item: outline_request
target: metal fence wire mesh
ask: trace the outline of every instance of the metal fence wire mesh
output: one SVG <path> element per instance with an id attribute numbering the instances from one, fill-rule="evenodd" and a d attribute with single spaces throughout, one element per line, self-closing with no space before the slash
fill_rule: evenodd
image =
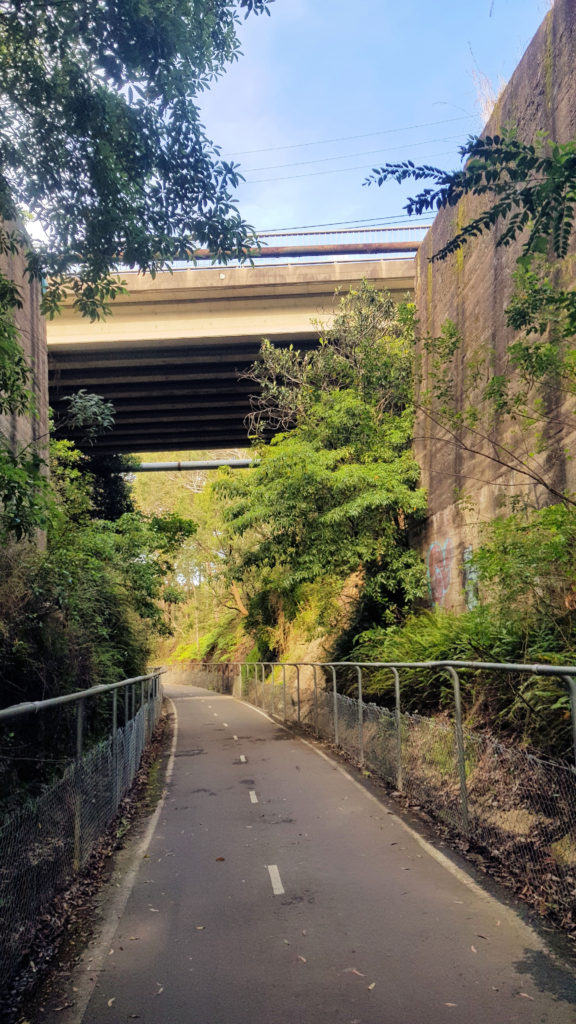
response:
<path id="1" fill-rule="evenodd" d="M 116 814 L 121 801 L 133 782 L 139 767 L 142 754 L 160 717 L 162 698 L 159 693 L 143 703 L 135 715 L 111 736 L 96 745 L 67 766 L 62 777 L 47 788 L 40 796 L 9 815 L 0 827 L 0 954 L 0 991 L 8 984 L 26 955 L 42 914 L 54 896 L 87 862 L 94 848 Z"/>
<path id="2" fill-rule="evenodd" d="M 503 876 L 560 924 L 573 925 L 576 905 L 576 770 L 569 764 L 539 758 L 518 747 L 506 746 L 492 737 L 462 730 L 463 772 L 459 769 L 458 746 L 454 723 L 448 718 L 428 718 L 415 714 L 399 713 L 365 702 L 332 692 L 331 684 L 318 669 L 316 692 L 309 686 L 299 688 L 294 667 L 287 673 L 285 689 L 280 668 L 264 676 L 259 667 L 243 666 L 241 697 L 287 722 L 305 725 L 358 760 L 440 823 L 500 864 Z M 222 689 L 219 673 L 215 670 L 205 674 L 207 686 Z"/>

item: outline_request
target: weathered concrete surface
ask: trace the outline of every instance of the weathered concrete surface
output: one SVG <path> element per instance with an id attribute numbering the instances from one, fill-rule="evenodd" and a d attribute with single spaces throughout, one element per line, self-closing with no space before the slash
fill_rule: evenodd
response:
<path id="1" fill-rule="evenodd" d="M 129 292 L 115 301 L 113 317 L 92 325 L 68 308 L 49 327 L 51 397 L 54 408 L 60 411 L 64 397 L 83 386 L 113 401 L 117 413 L 115 432 L 98 443 L 100 450 L 111 444 L 121 451 L 183 450 L 229 448 L 248 444 L 244 419 L 249 410 L 248 396 L 253 386 L 237 377 L 256 359 L 263 336 L 280 345 L 292 344 L 305 349 L 317 343 L 318 332 L 311 321 L 329 322 L 337 303 L 336 288 L 345 292 L 365 279 L 399 298 L 412 293 L 413 259 L 184 270 L 160 274 L 154 279 L 126 273 Z"/>
<path id="2" fill-rule="evenodd" d="M 416 261 L 415 295 L 423 334 L 438 335 L 445 319 L 455 321 L 465 341 L 457 370 L 457 387 L 461 404 L 466 402 L 465 370 L 478 351 L 488 355 L 496 372 L 503 364 L 513 333 L 505 324 L 505 310 L 513 290 L 512 274 L 521 245 L 497 248 L 497 230 L 467 245 L 459 255 L 431 265 L 428 259 L 483 207 L 467 199 L 458 208 L 441 211 L 424 239 Z M 478 523 L 494 517 L 501 497 L 526 489 L 526 479 L 481 457 L 472 456 L 443 441 L 431 440 L 441 433 L 424 417 L 418 425 L 416 452 L 423 471 L 423 483 L 429 490 L 430 517 L 419 541 L 429 563 L 432 594 L 435 603 L 448 608 L 464 605 L 464 550 L 476 540 Z M 576 136 L 576 75 L 573 67 L 576 53 L 576 5 L 573 0 L 556 0 L 507 86 L 483 134 L 496 134 L 502 127 L 515 126 L 521 139 L 532 142 L 537 131 L 547 130 L 552 138 L 562 143 Z M 545 472 L 561 489 L 567 486 L 576 489 L 576 464 L 561 457 Z M 471 496 L 476 506 L 473 512 L 466 514 L 455 504 L 455 492 Z M 528 484 L 528 495 L 537 504 L 547 499 L 541 490 Z M 576 435 L 564 433 L 563 443 L 574 451 Z M 500 441 L 518 443 L 503 431 Z"/>
<path id="3" fill-rule="evenodd" d="M 181 684 L 168 687 L 177 707 L 179 725 L 172 780 L 147 852 L 143 850 L 135 883 L 114 933 L 114 922 L 98 952 L 88 951 L 69 981 L 69 993 L 56 1013 L 43 1015 L 48 1024 L 101 1024 L 137 1019 L 143 1024 L 297 1024 L 443 1024 L 450 1020 L 472 1024 L 573 1024 L 576 1008 L 576 984 L 572 972 L 551 956 L 542 940 L 514 913 L 425 844 L 392 813 L 336 765 L 253 709 L 233 699 Z"/>
<path id="4" fill-rule="evenodd" d="M 15 321 L 20 333 L 20 343 L 29 362 L 32 371 L 30 383 L 35 396 L 37 413 L 35 417 L 15 416 L 0 416 L 0 430 L 10 441 L 14 448 L 36 442 L 43 446 L 47 445 L 48 435 L 48 379 L 47 356 L 46 323 L 39 311 L 41 296 L 39 283 L 29 281 L 25 274 L 25 261 L 23 256 L 19 254 L 15 256 L 1 256 L 0 261 L 0 271 L 15 282 L 20 290 L 24 308 L 15 311 Z"/>

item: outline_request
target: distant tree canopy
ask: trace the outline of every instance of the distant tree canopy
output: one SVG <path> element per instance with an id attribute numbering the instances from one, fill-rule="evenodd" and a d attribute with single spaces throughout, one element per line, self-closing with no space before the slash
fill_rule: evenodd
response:
<path id="1" fill-rule="evenodd" d="M 78 4 L 62 0 L 0 0 L 0 216 L 7 221 L 26 210 L 42 225 L 46 240 L 28 247 L 28 272 L 51 280 L 44 294 L 44 310 L 52 315 L 70 287 L 80 311 L 94 318 L 103 313 L 118 284 L 112 277 L 119 263 L 153 273 L 171 260 L 184 258 L 199 245 L 209 248 L 217 258 L 242 257 L 250 231 L 233 204 L 231 194 L 239 179 L 236 164 L 222 160 L 218 149 L 206 138 L 196 99 L 240 53 L 237 29 L 240 15 L 268 13 L 271 0 L 87 0 Z M 26 243 L 21 232 L 2 232 L 0 250 L 7 252 Z"/>

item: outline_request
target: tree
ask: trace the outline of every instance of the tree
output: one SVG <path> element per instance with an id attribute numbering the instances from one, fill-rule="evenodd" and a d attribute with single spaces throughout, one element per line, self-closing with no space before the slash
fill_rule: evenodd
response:
<path id="1" fill-rule="evenodd" d="M 187 259 L 198 246 L 208 247 L 216 259 L 244 257 L 249 231 L 232 202 L 231 192 L 240 180 L 236 164 L 222 160 L 218 149 L 207 139 L 198 109 L 198 97 L 240 53 L 236 29 L 240 14 L 269 12 L 270 0 L 156 0 L 155 4 L 127 3 L 123 0 L 86 0 L 80 5 L 54 0 L 0 0 L 0 216 L 8 222 L 27 210 L 42 225 L 46 239 L 34 245 L 22 230 L 4 228 L 0 235 L 0 250 L 26 249 L 29 275 L 50 280 L 42 301 L 45 312 L 52 316 L 69 290 L 78 309 L 92 317 L 102 316 L 119 287 L 115 274 L 120 264 L 153 273 L 176 259 Z"/>
<path id="2" fill-rule="evenodd" d="M 79 5 L 62 0 L 0 0 L 0 257 L 24 253 L 27 277 L 43 282 L 42 311 L 52 318 L 67 296 L 79 312 L 94 320 L 110 313 L 110 303 L 123 289 L 117 273 L 124 266 L 153 274 L 178 259 L 190 259 L 198 246 L 207 247 L 216 259 L 245 258 L 251 232 L 231 200 L 240 176 L 236 164 L 222 160 L 218 149 L 207 139 L 198 109 L 198 97 L 239 54 L 237 27 L 240 14 L 269 12 L 270 0 L 155 0 L 154 4 L 119 0 L 87 0 Z M 21 539 L 46 523 L 42 449 L 34 446 L 18 451 L 0 434 L 0 537 Z M 13 311 L 23 305 L 18 284 L 0 271 L 0 412 L 34 416 L 29 384 L 30 371 L 20 347 Z M 83 428 L 95 411 L 88 395 L 70 407 L 70 418 Z M 23 225 L 32 218 L 42 227 L 43 239 L 35 242 Z M 111 413 L 102 406 L 99 426 L 110 426 Z"/>
<path id="3" fill-rule="evenodd" d="M 248 421 L 249 430 L 258 437 L 289 428 L 303 421 L 320 397 L 340 389 L 353 388 L 366 403 L 377 406 L 380 412 L 393 413 L 400 412 L 413 404 L 413 371 L 414 311 L 411 303 L 395 303 L 389 294 L 378 291 L 364 280 L 359 288 L 342 296 L 331 326 L 316 323 L 320 333 L 319 346 L 305 353 L 293 348 L 275 348 L 267 339 L 262 343 L 258 360 L 240 376 L 258 386 L 250 397 L 251 411 Z"/>
<path id="4" fill-rule="evenodd" d="M 279 351 L 266 342 L 248 376 L 262 387 L 253 400 L 256 426 L 264 431 L 273 424 L 294 425 L 260 449 L 259 458 L 246 474 L 223 474 L 213 487 L 220 498 L 230 551 L 224 571 L 228 580 L 241 583 L 247 596 L 246 626 L 264 645 L 274 621 L 295 616 L 305 587 L 320 582 L 326 592 L 334 592 L 347 576 L 359 571 L 363 579 L 363 598 L 379 621 L 399 622 L 406 608 L 425 591 L 420 556 L 408 546 L 409 531 L 425 513 L 425 494 L 418 486 L 419 468 L 411 453 L 413 421 L 412 370 L 414 329 L 411 305 L 395 306 L 391 299 L 364 284 L 360 290 L 343 297 L 331 332 L 324 334 L 317 352 Z"/>
<path id="5" fill-rule="evenodd" d="M 573 279 L 571 247 L 576 206 L 576 141 L 558 145 L 541 132 L 532 145 L 519 141 L 512 132 L 470 141 L 460 150 L 466 162 L 463 168 L 450 173 L 429 165 L 417 166 L 410 161 L 375 169 L 365 183 L 381 185 L 386 179 L 428 181 L 434 184 L 409 200 L 405 208 L 410 214 L 456 206 L 467 195 L 483 201 L 483 206 L 431 259 L 444 260 L 484 232 L 499 228 L 498 247 L 522 241 L 514 279 L 515 289 L 505 313 L 507 325 L 518 332 L 503 365 L 494 372 L 487 352 L 467 353 L 464 388 L 467 398 L 462 406 L 453 388 L 455 362 L 461 359 L 462 340 L 454 324 L 445 324 L 440 338 L 424 338 L 424 348 L 430 355 L 429 389 L 420 396 L 419 408 L 441 433 L 437 439 L 472 454 L 482 456 L 543 488 L 553 499 L 576 505 L 575 498 L 555 483 L 554 467 L 562 453 L 562 436 L 575 427 L 573 412 L 566 399 L 576 395 L 576 361 L 572 344 L 576 326 L 576 291 L 565 283 Z"/>

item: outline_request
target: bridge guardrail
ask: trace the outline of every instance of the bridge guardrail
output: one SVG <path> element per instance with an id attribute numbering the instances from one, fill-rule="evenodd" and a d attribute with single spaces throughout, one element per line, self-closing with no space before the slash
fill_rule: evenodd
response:
<path id="1" fill-rule="evenodd" d="M 43 913 L 53 898 L 87 862 L 96 845 L 116 814 L 138 771 L 142 754 L 160 717 L 162 694 L 160 682 L 161 669 L 150 674 L 41 701 L 18 704 L 0 710 L 0 729 L 21 716 L 41 714 L 49 709 L 71 704 L 76 706 L 75 750 L 61 777 L 46 787 L 40 795 L 7 815 L 0 825 L 0 961 L 2 968 L 0 992 L 7 987 L 27 955 Z M 107 694 L 111 694 L 110 731 L 108 738 L 84 750 L 85 704 Z M 122 724 L 118 720 L 118 694 L 124 692 Z"/>

